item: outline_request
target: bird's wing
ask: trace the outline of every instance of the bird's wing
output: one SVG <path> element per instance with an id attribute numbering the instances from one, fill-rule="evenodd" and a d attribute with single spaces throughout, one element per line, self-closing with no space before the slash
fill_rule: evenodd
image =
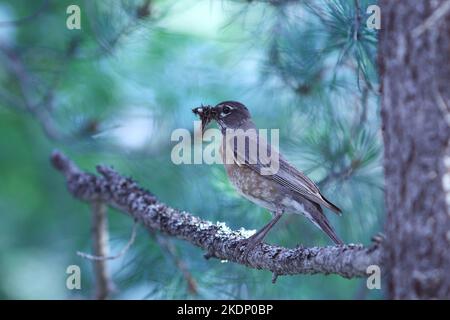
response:
<path id="1" fill-rule="evenodd" d="M 230 152 L 232 159 L 237 165 L 246 166 L 255 171 L 261 174 L 294 192 L 313 202 L 326 207 L 339 215 L 342 211 L 324 197 L 314 182 L 301 172 L 291 165 L 273 148 L 263 138 L 258 135 L 245 135 L 245 147 L 239 145 L 238 137 L 232 136 L 226 139 L 226 148 L 230 148 L 234 152 Z M 265 147 L 267 148 L 266 157 L 262 156 L 261 152 Z M 266 162 L 269 158 L 273 163 Z M 254 147 L 259 143 L 259 149 Z M 256 148 L 257 152 L 254 151 Z"/>
<path id="2" fill-rule="evenodd" d="M 339 215 L 343 212 L 337 206 L 332 203 L 322 195 L 319 189 L 315 183 L 307 176 L 298 170 L 290 164 L 284 159 L 280 155 L 280 171 L 283 177 L 289 180 L 295 180 L 291 183 L 297 182 L 301 182 L 309 192 L 314 198 L 312 199 L 306 195 L 304 196 L 312 201 L 324 206 L 328 208 Z M 293 189 L 301 194 L 301 192 L 297 190 L 297 189 Z"/>

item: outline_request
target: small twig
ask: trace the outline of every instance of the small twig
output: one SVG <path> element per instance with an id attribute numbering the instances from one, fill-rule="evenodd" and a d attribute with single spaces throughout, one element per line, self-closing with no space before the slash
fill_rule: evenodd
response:
<path id="1" fill-rule="evenodd" d="M 108 252 L 108 237 L 107 214 L 107 207 L 104 203 L 97 201 L 92 201 L 92 227 L 93 247 L 93 251 L 96 256 L 107 256 Z M 96 282 L 95 299 L 100 300 L 106 299 L 111 293 L 113 286 L 107 267 L 105 260 L 96 260 L 94 263 L 95 278 Z"/>
<path id="2" fill-rule="evenodd" d="M 441 19 L 447 14 L 450 12 L 450 1 L 446 1 L 435 10 L 434 11 L 424 22 L 415 28 L 413 29 L 412 33 L 413 37 L 418 37 L 420 36 L 426 31 L 432 27 Z"/>
<path id="3" fill-rule="evenodd" d="M 386 239 L 386 238 L 385 234 L 384 234 L 380 232 L 381 233 L 378 233 L 371 238 L 371 241 L 377 244 L 382 244 Z"/>
<path id="4" fill-rule="evenodd" d="M 83 258 L 90 260 L 101 261 L 110 260 L 114 260 L 119 258 L 123 256 L 130 248 L 134 242 L 136 237 L 137 226 L 138 226 L 136 222 L 133 226 L 132 232 L 129 240 L 125 246 L 115 255 L 109 256 L 93 255 L 79 251 L 77 251 L 77 255 L 78 255 Z"/>
<path id="5" fill-rule="evenodd" d="M 355 117 L 353 123 L 351 127 L 351 132 L 353 136 L 360 130 L 361 130 L 367 120 L 368 108 L 369 88 L 365 85 L 363 89 L 362 88 L 361 96 L 358 96 L 358 101 L 355 102 L 355 110 L 356 108 Z"/>
<path id="6" fill-rule="evenodd" d="M 356 159 L 353 159 L 349 165 L 343 168 L 337 172 L 332 172 L 329 174 L 327 176 L 317 183 L 319 187 L 323 187 L 328 184 L 332 181 L 334 180 L 338 180 L 347 178 L 359 167 L 360 163 L 359 159 L 355 158 Z"/>
<path id="7" fill-rule="evenodd" d="M 6 21 L 0 21 L 0 27 L 13 26 L 15 26 L 23 24 L 27 22 L 30 22 L 37 18 L 40 15 L 45 12 L 48 6 L 49 2 L 49 0 L 43 0 L 41 4 L 36 11 L 29 15 L 25 17 L 16 20 Z"/>
<path id="8" fill-rule="evenodd" d="M 437 104 L 442 113 L 442 114 L 446 121 L 449 127 L 450 125 L 450 107 L 442 96 L 437 86 L 434 86 L 435 95 Z"/>
<path id="9" fill-rule="evenodd" d="M 7 60 L 6 65 L 7 68 L 11 74 L 17 81 L 24 106 L 16 106 L 20 109 L 24 109 L 28 112 L 39 122 L 48 138 L 52 140 L 63 140 L 66 138 L 59 129 L 48 111 L 49 108 L 44 108 L 38 104 L 32 102 L 36 99 L 29 93 L 29 88 L 35 87 L 35 82 L 32 76 L 28 71 L 25 65 L 16 52 L 9 48 L 0 44 L 0 53 L 2 53 Z"/>
<path id="10" fill-rule="evenodd" d="M 360 1 L 358 0 L 354 0 L 355 10 L 355 18 L 354 31 L 353 35 L 354 41 L 358 41 L 359 37 L 359 30 L 361 23 L 361 14 Z"/>
<path id="11" fill-rule="evenodd" d="M 175 247 L 173 243 L 168 239 L 154 232 L 150 231 L 150 234 L 162 248 L 166 249 L 165 253 L 169 254 L 173 260 L 176 266 L 182 274 L 188 286 L 188 291 L 195 296 L 198 292 L 197 286 L 197 282 L 189 270 L 186 264 L 178 255 Z"/>
<path id="12" fill-rule="evenodd" d="M 364 124 L 366 122 L 367 118 L 367 111 L 368 105 L 367 107 L 368 102 L 369 92 L 369 88 L 365 87 L 363 88 L 361 99 L 361 104 L 362 108 L 360 118 L 360 125 Z"/>
<path id="13" fill-rule="evenodd" d="M 273 272 L 272 275 L 272 280 L 271 280 L 273 284 L 275 284 L 277 280 L 279 275 L 275 272 Z"/>

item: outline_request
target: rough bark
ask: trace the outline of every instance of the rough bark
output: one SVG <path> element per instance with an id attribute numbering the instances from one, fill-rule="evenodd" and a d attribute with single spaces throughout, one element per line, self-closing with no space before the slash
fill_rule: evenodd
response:
<path id="1" fill-rule="evenodd" d="M 384 165 L 386 178 L 385 199 L 387 211 L 386 242 L 390 244 L 386 249 L 386 256 L 390 297 L 397 299 L 450 298 L 450 214 L 446 202 L 444 188 L 444 179 L 446 171 L 444 162 L 450 137 L 449 123 L 447 122 L 450 103 L 450 21 L 448 1 L 403 1 L 381 0 L 380 5 L 382 12 L 382 28 L 380 38 L 380 71 L 383 91 L 382 96 L 382 116 L 385 151 Z"/>
<path id="2" fill-rule="evenodd" d="M 185 240 L 207 251 L 209 256 L 213 256 L 219 259 L 240 263 L 252 268 L 269 270 L 273 272 L 275 277 L 279 275 L 310 274 L 320 273 L 327 274 L 337 274 L 347 278 L 366 276 L 367 267 L 374 264 L 381 265 L 381 249 L 378 243 L 369 248 L 358 245 L 351 245 L 289 249 L 265 244 L 258 245 L 244 260 L 243 253 L 245 248 L 244 237 L 245 231 L 232 231 L 223 224 L 206 221 L 183 211 L 176 210 L 158 201 L 156 197 L 149 192 L 141 188 L 131 179 L 123 177 L 109 167 L 98 166 L 97 170 L 101 176 L 86 173 L 77 168 L 69 159 L 59 152 L 54 152 L 52 156 L 52 165 L 64 174 L 69 191 L 78 199 L 88 202 L 102 202 L 127 214 L 151 231 L 157 230 L 174 237 Z"/>

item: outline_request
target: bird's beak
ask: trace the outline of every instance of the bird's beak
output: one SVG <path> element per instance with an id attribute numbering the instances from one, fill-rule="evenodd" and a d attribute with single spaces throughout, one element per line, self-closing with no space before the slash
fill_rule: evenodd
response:
<path id="1" fill-rule="evenodd" d="M 200 117 L 201 122 L 202 134 L 202 136 L 207 126 L 212 120 L 216 120 L 216 113 L 217 115 L 216 109 L 209 105 L 203 106 L 202 104 L 201 106 L 193 109 L 192 110 L 193 113 Z"/>

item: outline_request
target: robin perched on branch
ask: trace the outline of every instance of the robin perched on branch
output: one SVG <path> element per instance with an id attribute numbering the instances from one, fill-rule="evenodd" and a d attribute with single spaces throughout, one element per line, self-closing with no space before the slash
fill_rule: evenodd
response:
<path id="1" fill-rule="evenodd" d="M 224 165 L 230 181 L 240 194 L 254 203 L 267 209 L 272 213 L 272 220 L 247 240 L 247 252 L 261 242 L 272 227 L 277 223 L 284 213 L 302 214 L 323 231 L 338 245 L 342 245 L 343 241 L 338 237 L 323 212 L 322 206 L 341 216 L 341 210 L 322 195 L 316 184 L 305 175 L 290 164 L 258 133 L 247 108 L 241 103 L 233 101 L 226 101 L 218 104 L 214 107 L 204 106 L 192 110 L 201 117 L 203 130 L 210 121 L 215 120 L 218 124 L 222 132 L 222 143 L 221 152 Z"/>

